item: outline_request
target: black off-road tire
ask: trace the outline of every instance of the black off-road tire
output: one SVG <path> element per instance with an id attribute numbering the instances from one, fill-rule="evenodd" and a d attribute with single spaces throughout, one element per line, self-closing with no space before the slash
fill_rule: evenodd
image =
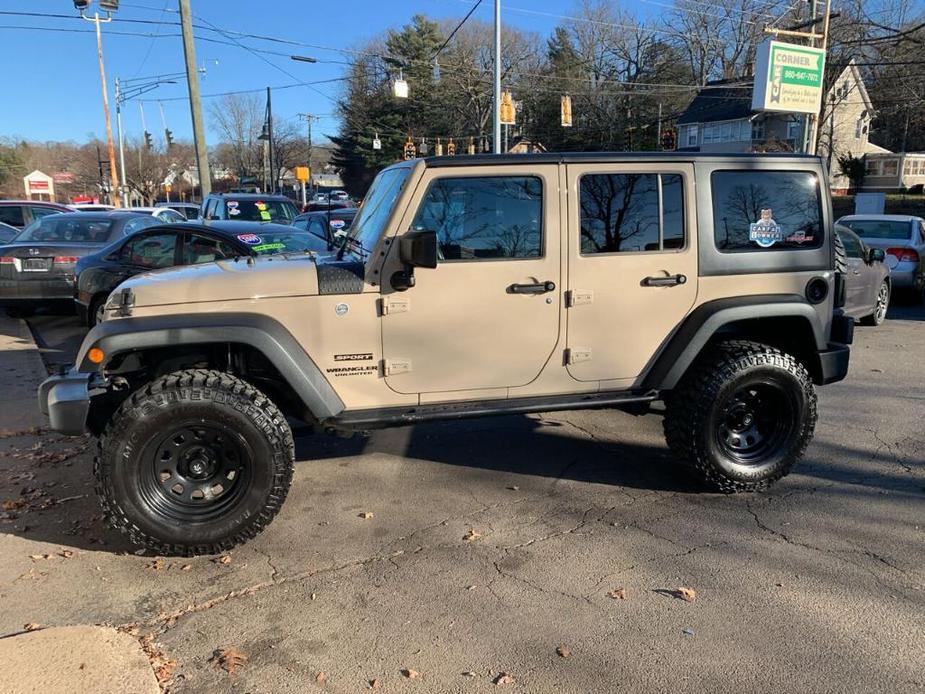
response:
<path id="1" fill-rule="evenodd" d="M 841 238 L 837 232 L 833 236 L 833 241 L 835 265 L 835 271 L 843 275 L 846 275 L 848 271 L 848 263 L 847 252 Z"/>
<path id="2" fill-rule="evenodd" d="M 88 328 L 93 328 L 98 324 L 97 317 L 101 306 L 104 306 L 108 298 L 108 294 L 103 294 L 94 298 L 88 306 L 87 311 L 86 323 Z"/>
<path id="3" fill-rule="evenodd" d="M 809 373 L 794 357 L 770 346 L 748 341 L 727 341 L 716 345 L 693 365 L 666 399 L 664 430 L 668 447 L 712 488 L 724 493 L 756 491 L 765 488 L 788 473 L 803 455 L 812 438 L 816 421 L 816 395 Z M 766 409 L 779 410 L 777 417 L 755 416 L 757 439 L 764 428 L 766 450 L 756 447 L 752 458 L 744 456 L 750 443 L 743 438 L 735 440 L 737 428 L 730 426 L 730 420 L 743 418 L 739 400 L 754 403 L 755 412 L 761 411 L 761 401 L 765 400 Z M 734 451 L 736 444 L 743 448 Z"/>
<path id="4" fill-rule="evenodd" d="M 94 462 L 97 493 L 110 524 L 138 544 L 160 555 L 191 555 L 221 553 L 259 534 L 272 521 L 287 496 L 293 474 L 294 444 L 291 430 L 280 410 L 262 393 L 241 379 L 222 372 L 198 369 L 168 374 L 140 388 L 124 402 L 110 420 L 100 438 L 98 455 Z M 174 467 L 184 461 L 183 473 L 172 472 L 182 492 L 169 489 L 160 469 L 175 449 Z M 191 479 L 193 465 L 205 461 L 213 476 Z M 197 485 L 211 485 L 217 474 L 220 483 L 205 488 L 209 497 L 196 499 Z"/>

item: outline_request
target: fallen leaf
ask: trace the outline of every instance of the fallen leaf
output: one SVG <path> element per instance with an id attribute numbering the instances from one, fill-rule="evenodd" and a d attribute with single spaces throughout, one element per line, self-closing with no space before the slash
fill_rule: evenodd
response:
<path id="1" fill-rule="evenodd" d="M 166 566 L 166 562 L 162 559 L 154 559 L 149 563 L 144 566 L 145 569 L 150 569 L 156 571 L 162 571 Z"/>
<path id="2" fill-rule="evenodd" d="M 483 536 L 480 533 L 473 529 L 470 529 L 463 538 L 464 541 L 469 542 L 473 542 L 477 540 Z"/>
<path id="3" fill-rule="evenodd" d="M 696 602 L 696 592 L 693 588 L 685 587 L 681 587 L 676 589 L 675 596 L 687 602 Z"/>
<path id="4" fill-rule="evenodd" d="M 626 588 L 619 588 L 612 591 L 610 591 L 608 595 L 613 599 L 626 600 Z"/>
<path id="5" fill-rule="evenodd" d="M 469 591 L 475 590 L 477 587 L 477 585 L 470 585 L 468 586 L 467 586 L 466 590 Z"/>
<path id="6" fill-rule="evenodd" d="M 5 511 L 11 511 L 20 509 L 26 506 L 28 502 L 26 499 L 18 499 L 14 500 L 8 500 L 4 501 L 0 507 Z"/>
<path id="7" fill-rule="evenodd" d="M 57 553 L 64 558 L 68 559 L 73 557 L 75 553 L 71 550 L 65 549 Z"/>
<path id="8" fill-rule="evenodd" d="M 216 661 L 219 667 L 234 675 L 238 669 L 243 667 L 247 661 L 248 657 L 245 653 L 235 646 L 221 649 L 214 651 L 212 660 Z"/>
<path id="9" fill-rule="evenodd" d="M 477 676 L 477 673 L 473 671 L 468 671 L 461 674 L 465 677 L 473 678 Z"/>
<path id="10" fill-rule="evenodd" d="M 311 592 L 310 598 L 311 600 L 315 600 L 317 596 L 317 594 L 313 592 L 312 594 Z"/>
<path id="11" fill-rule="evenodd" d="M 192 565 L 190 564 L 183 564 L 185 565 L 181 566 L 181 571 L 189 571 L 192 569 Z"/>
<path id="12" fill-rule="evenodd" d="M 508 490 L 517 491 L 521 488 L 518 487 L 520 486 L 514 485 L 507 487 Z"/>
<path id="13" fill-rule="evenodd" d="M 232 561 L 232 557 L 229 555 L 223 555 L 212 560 L 215 563 L 226 565 L 230 564 Z"/>
<path id="14" fill-rule="evenodd" d="M 366 511 L 367 512 L 362 512 L 358 514 L 358 518 L 359 517 L 363 519 L 370 519 L 374 517 L 374 513 Z"/>
<path id="15" fill-rule="evenodd" d="M 571 650 L 567 646 L 561 645 L 556 648 L 556 654 L 563 658 L 567 658 L 571 656 Z"/>
<path id="16" fill-rule="evenodd" d="M 409 679 L 414 679 L 418 677 L 420 673 L 412 669 L 401 669 L 401 674 L 405 677 Z"/>
<path id="17" fill-rule="evenodd" d="M 40 629 L 41 625 L 37 623 L 30 623 L 23 624 L 23 629 L 26 631 L 34 631 Z"/>
<path id="18" fill-rule="evenodd" d="M 510 673 L 501 672 L 494 680 L 494 684 L 497 686 L 510 684 L 514 684 L 516 681 L 513 675 L 508 674 Z"/>
<path id="19" fill-rule="evenodd" d="M 51 559 L 53 555 L 47 553 L 45 554 L 35 554 L 29 556 L 34 561 Z"/>
<path id="20" fill-rule="evenodd" d="M 315 675 L 315 683 L 324 683 L 327 679 L 327 674 L 323 671 L 318 671 Z"/>
<path id="21" fill-rule="evenodd" d="M 369 689 L 380 689 L 382 685 L 381 686 L 381 681 L 378 679 L 371 679 L 373 680 L 369 680 L 368 685 L 369 685 Z"/>

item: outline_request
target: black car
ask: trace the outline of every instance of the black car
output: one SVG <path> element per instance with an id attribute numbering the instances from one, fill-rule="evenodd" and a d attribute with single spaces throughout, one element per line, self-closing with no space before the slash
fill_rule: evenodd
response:
<path id="1" fill-rule="evenodd" d="M 293 220 L 292 226 L 305 230 L 325 242 L 327 250 L 332 251 L 336 249 L 341 238 L 350 228 L 358 211 L 355 207 L 347 209 L 334 209 L 324 212 L 310 212 L 300 215 Z"/>
<path id="2" fill-rule="evenodd" d="M 77 277 L 74 298 L 80 319 L 91 327 L 99 321 L 109 294 L 125 279 L 141 273 L 181 265 L 199 264 L 249 255 L 265 255 L 283 253 L 328 252 L 327 243 L 300 229 L 287 225 L 251 222 L 212 221 L 203 223 L 190 222 L 181 224 L 159 225 L 126 239 L 121 239 L 93 254 L 80 259 L 76 268 Z"/>
<path id="3" fill-rule="evenodd" d="M 202 203 L 202 219 L 207 220 L 226 220 L 242 222 L 271 222 L 289 225 L 299 212 L 293 202 L 284 195 L 253 193 L 212 193 Z"/>
<path id="4" fill-rule="evenodd" d="M 0 243 L 5 244 L 10 242 L 22 230 L 2 222 L 0 222 Z"/>
<path id="5" fill-rule="evenodd" d="M 75 266 L 79 259 L 118 239 L 157 224 L 157 219 L 149 215 L 130 212 L 100 213 L 82 213 L 72 212 L 43 216 L 29 225 L 8 244 L 0 246 L 0 306 L 5 307 L 11 315 L 29 315 L 38 307 L 53 304 L 71 305 L 73 299 Z"/>

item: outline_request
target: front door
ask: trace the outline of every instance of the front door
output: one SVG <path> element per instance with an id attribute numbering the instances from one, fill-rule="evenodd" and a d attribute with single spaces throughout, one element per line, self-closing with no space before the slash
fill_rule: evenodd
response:
<path id="1" fill-rule="evenodd" d="M 567 172 L 569 208 L 567 323 L 567 368 L 572 377 L 581 381 L 635 379 L 641 374 L 654 354 L 692 307 L 697 293 L 697 247 L 692 164 L 670 162 L 662 164 L 631 164 L 569 165 Z"/>
<path id="2" fill-rule="evenodd" d="M 528 384 L 538 376 L 553 353 L 558 337 L 561 293 L 557 165 L 532 166 L 508 175 L 486 175 L 485 170 L 459 167 L 427 169 L 399 229 L 437 231 L 440 256 L 437 269 L 416 269 L 416 285 L 403 292 L 385 291 L 382 298 L 382 329 L 385 379 L 390 388 L 401 393 L 424 393 L 500 389 Z"/>

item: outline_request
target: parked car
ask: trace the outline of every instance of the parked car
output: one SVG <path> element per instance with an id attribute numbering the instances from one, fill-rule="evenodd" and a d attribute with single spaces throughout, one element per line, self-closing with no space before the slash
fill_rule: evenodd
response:
<path id="1" fill-rule="evenodd" d="M 107 246 L 80 259 L 76 266 L 76 290 L 74 295 L 78 316 L 90 328 L 101 320 L 107 297 L 121 282 L 137 274 L 174 266 L 201 264 L 244 256 L 261 256 L 281 253 L 328 252 L 327 243 L 303 231 L 290 226 L 271 223 L 213 221 L 205 224 L 187 223 L 155 226 L 126 238 L 122 238 Z"/>
<path id="2" fill-rule="evenodd" d="M 165 207 L 173 210 L 181 214 L 188 220 L 195 220 L 199 218 L 200 214 L 200 205 L 195 203 L 173 202 L 159 202 L 154 206 L 159 207 Z"/>
<path id="3" fill-rule="evenodd" d="M 117 210 L 113 205 L 98 203 L 76 203 L 70 206 L 71 211 L 88 212 L 107 212 Z"/>
<path id="4" fill-rule="evenodd" d="M 36 220 L 46 215 L 70 212 L 70 208 L 60 204 L 41 201 L 19 200 L 0 200 L 0 222 L 20 229 L 24 228 Z"/>
<path id="5" fill-rule="evenodd" d="M 305 230 L 310 234 L 324 242 L 328 251 L 334 251 L 339 241 L 350 229 L 358 210 L 354 208 L 346 208 L 342 209 L 331 209 L 325 212 L 311 212 L 300 215 L 293 220 L 292 226 Z"/>
<path id="6" fill-rule="evenodd" d="M 0 221 L 0 243 L 4 244 L 9 242 L 22 230 Z"/>
<path id="7" fill-rule="evenodd" d="M 892 289 L 910 292 L 918 303 L 925 301 L 925 219 L 916 216 L 902 215 L 848 215 L 839 219 L 838 223 L 848 227 L 863 240 L 866 246 L 884 249 L 886 254 L 886 262 L 891 272 Z"/>
<path id="8" fill-rule="evenodd" d="M 274 222 L 288 225 L 299 213 L 293 202 L 288 198 L 282 195 L 254 193 L 219 193 L 210 195 L 203 201 L 201 217 L 206 220 L 224 220 L 258 222 Z"/>
<path id="9" fill-rule="evenodd" d="M 28 315 L 41 306 L 52 304 L 73 305 L 75 267 L 78 259 L 121 237 L 157 224 L 157 220 L 149 215 L 122 211 L 109 213 L 63 213 L 42 217 L 21 232 L 11 243 L 0 246 L 0 305 L 12 315 Z"/>
<path id="10" fill-rule="evenodd" d="M 148 214 L 154 217 L 161 223 L 180 223 L 186 221 L 186 217 L 175 210 L 165 207 L 149 207 L 138 206 L 125 208 L 129 211 Z"/>
<path id="11" fill-rule="evenodd" d="M 850 228 L 837 223 L 835 229 L 845 251 L 847 263 L 845 286 L 845 304 L 843 309 L 846 314 L 866 325 L 880 325 L 885 320 L 891 294 L 891 282 L 890 269 L 885 262 L 885 251 L 881 248 L 870 248 Z"/>

